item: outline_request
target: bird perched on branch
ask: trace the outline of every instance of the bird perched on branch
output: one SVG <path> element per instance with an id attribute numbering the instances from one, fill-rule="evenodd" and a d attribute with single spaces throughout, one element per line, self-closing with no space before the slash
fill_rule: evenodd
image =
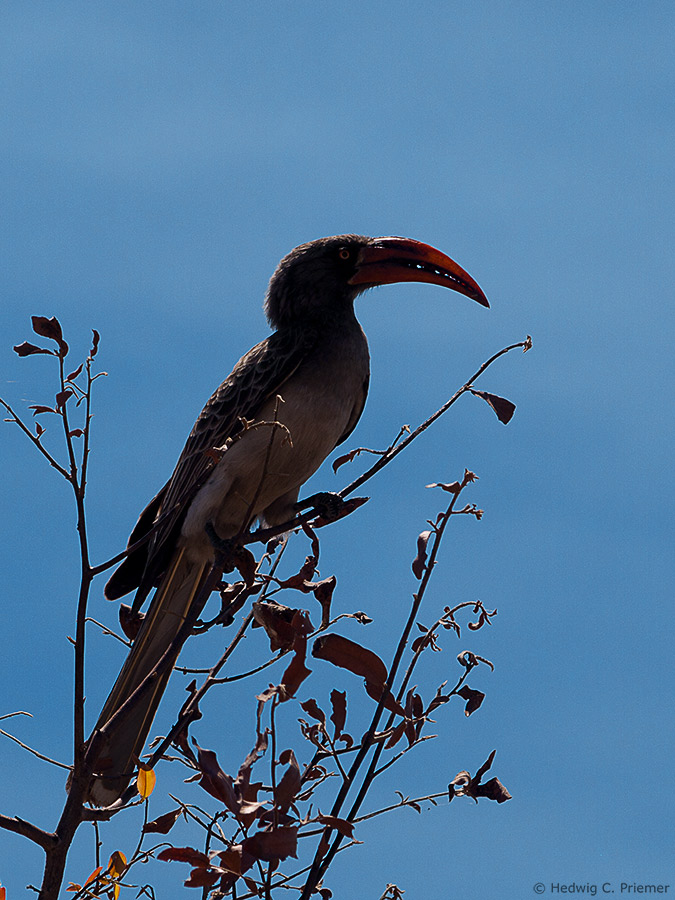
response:
<path id="1" fill-rule="evenodd" d="M 295 248 L 280 262 L 269 283 L 264 311 L 274 332 L 245 355 L 211 397 L 193 427 L 171 478 L 142 512 L 129 540 L 130 548 L 151 532 L 151 537 L 131 551 L 106 584 L 106 598 L 114 600 L 136 589 L 135 610 L 156 587 L 149 610 L 92 734 L 99 746 L 89 798 L 96 805 L 111 805 L 127 788 L 182 642 L 185 620 L 192 621 L 200 614 L 216 557 L 214 536 L 223 541 L 241 538 L 254 520 L 261 519 L 271 526 L 289 521 L 298 510 L 298 491 L 336 446 L 350 435 L 361 415 L 369 386 L 369 358 L 367 341 L 354 313 L 354 299 L 368 288 L 396 282 L 427 282 L 450 288 L 488 307 L 488 301 L 477 283 L 449 257 L 427 244 L 398 237 L 371 238 L 357 235 L 342 235 L 313 241 Z M 275 423 L 268 427 L 249 423 Z"/>

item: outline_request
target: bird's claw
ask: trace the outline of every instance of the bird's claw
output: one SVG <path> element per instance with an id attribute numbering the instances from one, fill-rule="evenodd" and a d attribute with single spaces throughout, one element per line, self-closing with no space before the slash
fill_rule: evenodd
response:
<path id="1" fill-rule="evenodd" d="M 345 501 L 339 494 L 332 492 L 319 492 L 296 504 L 296 509 L 299 511 L 310 509 L 312 513 L 328 521 L 332 521 L 340 517 L 345 505 Z"/>
<path id="2" fill-rule="evenodd" d="M 216 565 L 225 573 L 232 573 L 236 567 L 237 569 L 242 553 L 246 550 L 238 539 L 223 539 L 218 535 L 212 522 L 208 520 L 205 526 L 206 535 L 214 549 L 216 558 Z"/>

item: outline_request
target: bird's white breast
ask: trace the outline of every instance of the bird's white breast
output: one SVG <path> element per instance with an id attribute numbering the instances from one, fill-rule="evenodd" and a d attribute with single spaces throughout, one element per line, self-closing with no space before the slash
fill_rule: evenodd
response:
<path id="1" fill-rule="evenodd" d="M 196 558 L 212 557 L 212 548 L 205 534 L 205 523 L 212 522 L 220 537 L 229 538 L 244 530 L 252 519 L 262 515 L 271 525 L 287 521 L 293 514 L 293 506 L 301 486 L 316 470 L 346 432 L 353 426 L 361 411 L 368 374 L 368 356 L 365 337 L 357 355 L 350 353 L 348 365 L 337 341 L 322 354 L 308 360 L 280 387 L 278 397 L 270 397 L 245 431 L 239 434 L 225 451 L 209 479 L 200 490 L 190 506 L 181 533 L 181 541 Z"/>

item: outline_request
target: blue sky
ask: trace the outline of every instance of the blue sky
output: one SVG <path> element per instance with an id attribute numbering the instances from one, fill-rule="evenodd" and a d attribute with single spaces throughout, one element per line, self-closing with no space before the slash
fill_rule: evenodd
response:
<path id="1" fill-rule="evenodd" d="M 337 605 L 368 611 L 376 621 L 367 632 L 355 624 L 344 631 L 387 657 L 415 583 L 409 567 L 418 533 L 442 502 L 424 484 L 456 479 L 466 466 L 481 476 L 468 498 L 487 511 L 482 521 L 454 521 L 423 622 L 449 602 L 478 598 L 500 611 L 492 629 L 445 640 L 425 671 L 429 686 L 456 675 L 455 654 L 468 647 L 497 665 L 470 678 L 488 699 L 468 721 L 458 706 L 439 711 L 436 741 L 423 745 L 376 787 L 373 805 L 392 803 L 395 788 L 414 795 L 443 789 L 460 768 L 474 770 L 497 747 L 494 770 L 515 797 L 508 804 L 458 802 L 418 815 L 406 810 L 361 829 L 363 845 L 338 858 L 328 884 L 338 896 L 379 897 L 389 881 L 416 897 L 522 898 L 539 882 L 583 883 L 672 882 L 672 802 L 665 788 L 672 752 L 672 448 L 673 4 L 604 2 L 344 3 L 10 2 L 3 4 L 0 52 L 2 94 L 1 279 L 2 396 L 19 407 L 52 399 L 49 358 L 15 358 L 10 346 L 30 337 L 30 315 L 57 315 L 77 355 L 87 351 L 91 327 L 101 331 L 100 365 L 109 373 L 96 394 L 89 500 L 90 539 L 97 561 L 119 550 L 139 510 L 170 473 L 197 411 L 241 354 L 268 333 L 261 307 L 268 278 L 281 256 L 298 243 L 332 233 L 399 234 L 432 243 L 451 255 L 478 280 L 493 304 L 490 311 L 432 285 L 391 285 L 360 298 L 358 313 L 371 343 L 374 381 L 364 417 L 349 445 L 384 446 L 403 423 L 415 424 L 439 406 L 491 353 L 532 333 L 535 349 L 500 360 L 479 385 L 514 400 L 517 414 L 505 429 L 479 400 L 467 397 L 370 487 L 371 503 L 323 536 L 321 574 L 338 574 Z M 75 530 L 67 490 L 9 424 L 1 432 L 5 534 L 1 713 L 30 709 L 35 718 L 10 721 L 7 728 L 48 755 L 69 759 L 72 649 L 77 571 Z M 64 799 L 62 771 L 50 769 L 3 739 L 0 811 L 53 828 Z M 253 741 L 253 694 L 268 684 L 266 677 L 215 698 L 194 734 L 234 771 Z M 19 837 L 0 831 L 0 881 L 13 899 L 38 878 L 42 854 Z M 88 711 L 92 721 L 122 660 L 116 646 L 92 632 Z M 158 864 L 147 875 L 162 896 L 191 896 L 179 886 L 187 868 Z M 69 878 L 80 881 L 91 868 L 93 837 L 85 828 L 72 854 Z M 106 838 L 106 851 L 130 846 L 134 823 L 117 819 Z M 223 639 L 220 635 L 186 651 L 195 663 L 209 664 Z M 311 484 L 335 490 L 348 481 L 325 466 Z M 317 672 L 311 695 L 324 701 L 336 675 Z M 98 584 L 90 614 L 115 621 Z"/>

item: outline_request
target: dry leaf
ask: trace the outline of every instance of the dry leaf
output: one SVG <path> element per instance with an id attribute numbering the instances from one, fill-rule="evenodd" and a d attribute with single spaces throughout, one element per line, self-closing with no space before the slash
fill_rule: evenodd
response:
<path id="1" fill-rule="evenodd" d="M 146 824 L 143 829 L 143 833 L 152 833 L 167 834 L 173 827 L 182 811 L 181 807 L 168 812 Z"/>
<path id="2" fill-rule="evenodd" d="M 427 554 L 426 549 L 428 541 L 432 533 L 431 531 L 425 531 L 420 533 L 417 540 L 417 555 L 412 564 L 412 570 L 416 578 L 419 580 L 423 577 Z"/>
<path id="3" fill-rule="evenodd" d="M 171 847 L 163 850 L 158 853 L 157 858 L 162 861 L 176 861 L 187 862 L 194 866 L 203 868 L 210 866 L 210 862 L 209 858 L 205 853 L 190 847 Z"/>
<path id="4" fill-rule="evenodd" d="M 242 843 L 243 851 L 260 860 L 270 862 L 285 859 L 290 856 L 297 857 L 297 845 L 298 831 L 297 827 L 280 827 L 263 832 L 259 832 L 252 836 L 245 839 Z"/>
<path id="5" fill-rule="evenodd" d="M 516 407 L 512 402 L 506 399 L 488 392 L 470 389 L 472 394 L 485 400 L 494 411 L 500 421 L 504 424 L 508 424 L 514 414 Z"/>

